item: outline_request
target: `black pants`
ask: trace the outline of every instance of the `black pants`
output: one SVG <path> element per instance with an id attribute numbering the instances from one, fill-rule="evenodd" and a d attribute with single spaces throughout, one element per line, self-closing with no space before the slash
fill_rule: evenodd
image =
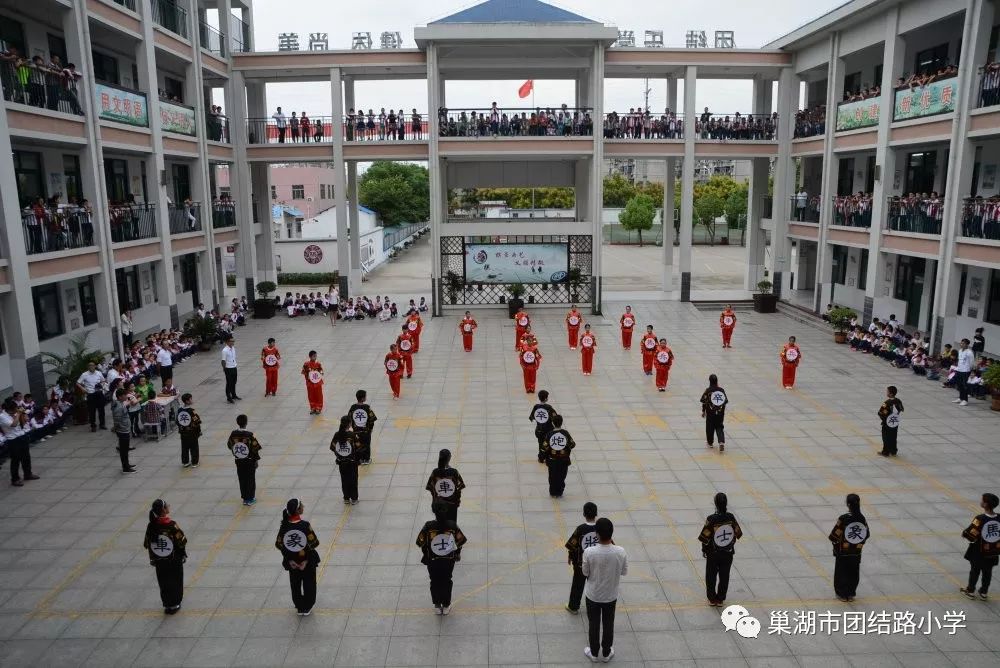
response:
<path id="1" fill-rule="evenodd" d="M 453 583 L 452 577 L 455 564 L 455 561 L 448 559 L 433 559 L 427 565 L 428 572 L 430 579 L 430 589 L 433 606 L 450 606 L 452 593 Z"/>
<path id="2" fill-rule="evenodd" d="M 140 420 L 141 411 L 133 411 L 129 412 L 129 416 L 131 428 L 131 432 L 133 436 L 140 437 L 143 435 L 143 431 Z"/>
<path id="3" fill-rule="evenodd" d="M 289 569 L 289 579 L 293 604 L 296 608 L 298 612 L 306 612 L 312 609 L 316 601 L 317 585 L 316 583 L 317 571 L 315 567 L 308 567 L 304 570 Z"/>
<path id="4" fill-rule="evenodd" d="M 165 384 L 168 379 L 172 379 L 173 375 L 173 365 L 161 365 L 159 370 L 161 382 Z"/>
<path id="5" fill-rule="evenodd" d="M 358 500 L 358 465 L 355 461 L 351 463 L 345 463 L 338 466 L 341 480 L 343 496 L 345 500 Z"/>
<path id="6" fill-rule="evenodd" d="M 602 650 L 604 656 L 608 656 L 613 645 L 614 633 L 614 624 L 616 601 L 605 603 L 598 603 L 586 598 L 586 606 L 589 623 L 589 642 L 591 653 L 595 657 L 599 656 L 599 651 Z M 601 629 L 603 623 L 603 640 L 601 636 Z"/>
<path id="7" fill-rule="evenodd" d="M 834 589 L 838 597 L 845 598 L 851 598 L 855 596 L 860 577 L 860 556 L 838 556 L 835 558 L 834 581 Z"/>
<path id="8" fill-rule="evenodd" d="M 157 562 L 155 566 L 156 574 L 160 590 L 161 601 L 164 608 L 169 608 L 181 605 L 183 594 L 183 564 L 178 558 L 164 561 Z"/>
<path id="9" fill-rule="evenodd" d="M 356 434 L 358 441 L 358 456 L 359 462 L 370 462 L 371 458 L 371 431 L 357 431 Z"/>
<path id="10" fill-rule="evenodd" d="M 457 522 L 457 513 L 460 506 L 456 503 L 445 502 L 446 508 L 447 508 L 446 515 L 447 519 L 453 522 Z"/>
<path id="11" fill-rule="evenodd" d="M 884 424 L 883 423 L 881 430 L 882 431 L 883 453 L 894 455 L 897 454 L 897 444 L 898 428 L 891 428 Z"/>
<path id="12" fill-rule="evenodd" d="M 569 466 L 569 462 L 560 460 L 550 460 L 547 462 L 548 470 L 549 491 L 551 496 L 561 496 L 565 488 L 565 482 Z"/>
<path id="13" fill-rule="evenodd" d="M 573 564 L 573 574 L 568 605 L 571 610 L 579 610 L 586 579 L 579 565 Z"/>
<path id="14" fill-rule="evenodd" d="M 706 416 L 706 435 L 707 443 L 710 445 L 714 444 L 714 440 L 716 436 L 720 444 L 725 444 L 724 424 L 723 419 L 710 416 Z"/>
<path id="15" fill-rule="evenodd" d="M 87 403 L 89 422 L 91 427 L 97 426 L 98 422 L 101 428 L 105 428 L 106 423 L 105 408 L 105 403 L 103 393 L 98 390 L 87 395 Z"/>
<path id="16" fill-rule="evenodd" d="M 987 594 L 991 583 L 992 571 L 995 565 L 992 560 L 987 562 L 981 559 L 975 559 L 970 561 L 970 570 L 967 591 L 974 592 L 976 589 L 977 580 L 982 576 L 982 583 L 979 592 L 983 594 Z"/>
<path id="17" fill-rule="evenodd" d="M 961 371 L 955 373 L 955 384 L 959 392 L 959 399 L 963 401 L 968 401 L 968 378 L 970 374 L 969 372 L 959 372 Z"/>
<path id="18" fill-rule="evenodd" d="M 182 464 L 187 464 L 190 462 L 193 466 L 199 464 L 199 436 L 192 435 L 180 434 L 181 448 L 181 456 Z"/>
<path id="19" fill-rule="evenodd" d="M 236 461 L 236 467 L 239 483 L 241 497 L 245 502 L 255 498 L 256 488 L 255 474 L 257 466 L 256 460 L 245 459 Z"/>
<path id="20" fill-rule="evenodd" d="M 727 552 L 713 552 L 708 554 L 706 561 L 705 579 L 706 583 L 706 594 L 709 601 L 725 601 L 728 589 L 730 573 L 734 554 Z"/>
<path id="21" fill-rule="evenodd" d="M 225 392 L 227 400 L 234 399 L 237 395 L 236 389 L 237 377 L 237 368 L 224 368 L 225 382 Z"/>
<path id="22" fill-rule="evenodd" d="M 538 461 L 541 463 L 545 463 L 544 446 L 545 438 L 549 432 L 547 431 L 540 431 L 536 430 L 535 435 L 538 442 Z"/>
<path id="23" fill-rule="evenodd" d="M 124 472 L 131 468 L 129 461 L 130 435 L 127 431 L 126 433 L 114 432 L 118 440 L 118 448 L 122 469 Z"/>
<path id="24" fill-rule="evenodd" d="M 25 477 L 32 476 L 29 438 L 25 436 L 20 436 L 7 442 L 8 453 L 10 460 L 10 470 L 12 482 L 20 480 L 19 471 L 19 466 Z"/>

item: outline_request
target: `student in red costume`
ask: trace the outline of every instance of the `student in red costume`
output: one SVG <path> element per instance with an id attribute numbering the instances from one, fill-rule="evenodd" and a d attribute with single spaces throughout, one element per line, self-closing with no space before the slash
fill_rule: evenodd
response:
<path id="1" fill-rule="evenodd" d="M 470 311 L 465 311 L 465 317 L 459 322 L 459 328 L 461 333 L 465 352 L 471 352 L 473 347 L 473 334 L 478 326 L 476 321 L 472 317 Z"/>
<path id="2" fill-rule="evenodd" d="M 727 305 L 720 316 L 720 324 L 722 335 L 722 344 L 724 348 L 731 348 L 731 339 L 737 320 L 736 316 L 732 309 L 731 305 Z"/>
<path id="3" fill-rule="evenodd" d="M 409 323 L 402 325 L 402 331 L 397 340 L 397 349 L 402 357 L 404 370 L 407 378 L 411 378 L 413 371 L 413 354 L 416 350 L 415 337 L 409 328 Z"/>
<path id="4" fill-rule="evenodd" d="M 626 305 L 624 314 L 620 317 L 622 346 L 626 350 L 630 350 L 631 346 L 633 331 L 635 324 L 635 316 L 632 312 L 631 305 Z"/>
<path id="5" fill-rule="evenodd" d="M 797 346 L 795 336 L 790 336 L 787 344 L 785 344 L 779 354 L 782 366 L 782 384 L 785 389 L 790 389 L 794 386 L 797 367 L 800 363 L 802 359 L 801 349 Z"/>
<path id="6" fill-rule="evenodd" d="M 566 317 L 568 336 L 568 343 L 571 350 L 576 350 L 578 345 L 579 329 L 583 319 L 575 304 L 571 308 Z"/>
<path id="7" fill-rule="evenodd" d="M 665 392 L 668 380 L 669 372 L 674 361 L 674 357 L 672 351 L 666 342 L 666 338 L 661 338 L 657 347 L 654 353 L 654 365 L 656 370 L 655 379 L 655 383 L 658 391 Z"/>
<path id="8" fill-rule="evenodd" d="M 530 344 L 522 347 L 519 353 L 519 360 L 522 367 L 525 389 L 527 393 L 531 394 L 535 393 L 536 376 L 542 357 L 536 346 Z"/>
<path id="9" fill-rule="evenodd" d="M 265 397 L 270 396 L 275 396 L 278 385 L 278 376 L 281 356 L 279 351 L 275 344 L 275 338 L 269 338 L 265 347 L 261 350 L 261 360 L 265 373 Z"/>
<path id="10" fill-rule="evenodd" d="M 400 398 L 400 387 L 403 370 L 403 358 L 399 353 L 396 344 L 390 344 L 389 352 L 384 359 L 384 364 L 394 399 Z"/>
<path id="11" fill-rule="evenodd" d="M 530 325 L 530 318 L 523 308 L 522 306 L 514 316 L 515 326 L 515 350 L 519 350 L 521 344 L 521 340 Z"/>
<path id="12" fill-rule="evenodd" d="M 658 342 L 657 338 L 653 330 L 653 325 L 647 325 L 646 331 L 641 340 L 642 354 L 642 364 L 643 370 L 646 375 L 652 375 L 653 371 L 654 355 Z"/>
<path id="13" fill-rule="evenodd" d="M 593 361 L 597 345 L 596 336 L 592 333 L 590 324 L 585 324 L 584 331 L 580 339 L 582 367 L 583 375 L 587 376 L 591 375 L 593 366 Z"/>
<path id="14" fill-rule="evenodd" d="M 411 336 L 413 345 L 412 354 L 416 354 L 419 350 L 420 338 L 423 326 L 423 323 L 418 311 L 412 310 L 406 321 L 405 325 Z"/>
<path id="15" fill-rule="evenodd" d="M 317 354 L 314 350 L 309 352 L 309 358 L 303 365 L 301 372 L 306 381 L 307 396 L 310 408 L 310 414 L 317 415 L 321 413 L 324 405 L 323 388 L 323 367 L 317 360 Z"/>

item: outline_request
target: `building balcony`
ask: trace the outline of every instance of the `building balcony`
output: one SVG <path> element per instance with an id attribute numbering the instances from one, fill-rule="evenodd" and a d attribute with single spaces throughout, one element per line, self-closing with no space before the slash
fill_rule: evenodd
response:
<path id="1" fill-rule="evenodd" d="M 67 70 L 57 72 L 46 67 L 35 67 L 26 59 L 0 60 L 0 83 L 2 83 L 4 100 L 38 109 L 44 109 L 82 116 L 84 112 L 79 102 L 77 84 L 79 77 L 71 78 Z"/>
<path id="2" fill-rule="evenodd" d="M 199 43 L 200 47 L 222 58 L 227 57 L 227 52 L 224 35 L 216 29 L 203 21 L 199 21 Z"/>
<path id="3" fill-rule="evenodd" d="M 206 135 L 208 140 L 229 144 L 231 143 L 229 119 L 225 116 L 220 114 L 205 113 L 206 123 Z"/>
<path id="4" fill-rule="evenodd" d="M 979 239 L 1000 242 L 1000 207 L 996 198 L 985 199 L 980 198 L 965 198 L 963 202 L 962 216 L 960 223 L 959 236 L 970 239 Z"/>
<path id="5" fill-rule="evenodd" d="M 91 213 L 67 207 L 61 210 L 51 209 L 42 209 L 22 212 L 22 225 L 24 236 L 26 254 L 33 255 L 75 249 L 85 248 L 94 246 L 94 228 Z"/>
<path id="6" fill-rule="evenodd" d="M 872 196 L 870 192 L 858 195 L 834 196 L 832 201 L 834 216 L 832 225 L 870 229 L 872 220 Z"/>
<path id="7" fill-rule="evenodd" d="M 746 141 L 777 141 L 777 135 L 778 117 L 777 113 L 769 114 L 743 114 L 739 111 L 731 114 L 701 113 L 695 122 L 695 132 L 697 141 L 718 141 L 723 142 Z"/>
<path id="8" fill-rule="evenodd" d="M 789 219 L 797 222 L 820 223 L 820 201 L 818 196 L 810 196 L 806 194 L 800 195 L 790 195 Z"/>
<path id="9" fill-rule="evenodd" d="M 273 118 L 247 118 L 248 143 L 253 145 L 258 144 L 296 144 L 329 143 L 333 141 L 331 125 L 332 117 L 323 116 L 308 119 L 308 124 L 302 124 L 300 119 L 296 117 L 294 126 L 290 117 L 279 122 Z"/>
<path id="10" fill-rule="evenodd" d="M 156 209 L 156 203 L 145 203 L 141 204 L 121 204 L 111 205 L 109 209 L 110 217 L 111 237 L 113 243 L 121 243 L 154 238 L 158 237 Z"/>
<path id="11" fill-rule="evenodd" d="M 229 201 L 227 202 L 216 202 L 212 204 L 212 219 L 213 229 L 222 229 L 236 227 L 237 223 L 236 218 L 236 208 L 234 202 Z"/>
<path id="12" fill-rule="evenodd" d="M 683 140 L 684 120 L 683 114 L 674 113 L 658 115 L 651 115 L 633 111 L 634 112 L 610 112 L 605 115 L 603 123 L 603 138 L 611 140 Z"/>
<path id="13" fill-rule="evenodd" d="M 171 0 L 151 0 L 152 12 L 152 17 L 155 24 L 186 39 L 188 38 L 187 11 Z"/>
<path id="14" fill-rule="evenodd" d="M 393 141 L 421 141 L 428 139 L 428 120 L 426 115 L 416 114 L 402 114 L 391 118 L 360 113 L 345 115 L 342 120 L 345 141 L 352 142 Z"/>
<path id="15" fill-rule="evenodd" d="M 201 204 L 198 202 L 186 202 L 180 205 L 172 204 L 168 204 L 168 214 L 170 234 L 182 234 L 194 232 L 198 232 L 202 230 L 201 216 Z"/>
<path id="16" fill-rule="evenodd" d="M 593 135 L 593 121 L 590 116 L 591 110 L 586 108 L 570 108 L 564 106 L 558 109 L 544 108 L 513 108 L 494 111 L 490 108 L 480 108 L 457 110 L 442 110 L 439 115 L 439 133 L 441 137 L 452 137 L 468 139 L 486 139 L 536 137 L 545 138 L 568 137 L 584 137 Z"/>
<path id="17" fill-rule="evenodd" d="M 931 235 L 940 235 L 942 227 L 943 207 L 943 199 L 935 198 L 900 197 L 896 196 L 887 198 L 887 213 L 884 229 L 895 232 L 911 233 Z"/>
<path id="18" fill-rule="evenodd" d="M 196 112 L 194 108 L 177 102 L 160 98 L 159 103 L 160 122 L 162 131 L 193 137 L 197 136 L 196 117 Z"/>

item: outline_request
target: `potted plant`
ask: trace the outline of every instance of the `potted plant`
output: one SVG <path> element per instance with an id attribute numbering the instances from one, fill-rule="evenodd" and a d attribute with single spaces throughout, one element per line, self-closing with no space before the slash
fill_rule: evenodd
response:
<path id="1" fill-rule="evenodd" d="M 567 273 L 566 282 L 569 288 L 570 296 L 570 301 L 575 302 L 579 302 L 579 289 L 583 282 L 583 278 L 582 273 L 579 267 L 571 267 Z"/>
<path id="2" fill-rule="evenodd" d="M 273 300 L 268 296 L 277 289 L 277 285 L 271 281 L 262 281 L 256 284 L 256 290 L 260 294 L 260 298 L 254 300 L 253 307 L 254 318 L 259 319 L 269 319 L 273 317 L 275 312 L 275 305 Z"/>
<path id="3" fill-rule="evenodd" d="M 847 331 L 851 319 L 857 316 L 852 309 L 838 306 L 830 310 L 828 314 L 829 321 L 834 330 L 834 339 L 836 343 L 841 344 L 846 343 Z"/>
<path id="4" fill-rule="evenodd" d="M 87 342 L 90 332 L 86 332 L 81 335 L 70 337 L 65 354 L 60 355 L 44 351 L 40 353 L 44 365 L 61 379 L 68 379 L 71 388 L 68 392 L 73 405 L 73 416 L 74 424 L 86 424 L 88 420 L 86 397 L 76 384 L 77 380 L 87 369 L 90 363 L 100 364 L 109 353 L 104 351 L 88 349 Z"/>
<path id="5" fill-rule="evenodd" d="M 464 282 L 461 276 L 459 276 L 455 271 L 448 271 L 445 276 L 446 291 L 450 302 L 453 306 L 458 303 L 458 294 L 464 290 Z"/>
<path id="6" fill-rule="evenodd" d="M 210 317 L 203 317 L 196 314 L 184 324 L 184 331 L 186 335 L 199 342 L 199 346 L 200 350 L 205 351 L 209 350 L 217 336 L 218 330 L 216 321 Z"/>
<path id="7" fill-rule="evenodd" d="M 989 389 L 992 398 L 991 405 L 991 409 L 995 411 L 1000 411 L 1000 363 L 995 362 L 988 365 L 984 371 L 982 376 L 984 385 Z"/>
<path id="8" fill-rule="evenodd" d="M 761 313 L 772 313 L 776 312 L 777 300 L 777 296 L 772 293 L 773 284 L 768 280 L 765 279 L 757 283 L 757 292 L 753 293 L 754 311 Z"/>
<path id="9" fill-rule="evenodd" d="M 517 311 L 524 306 L 524 302 L 522 298 L 526 291 L 525 286 L 521 283 L 516 283 L 511 285 L 508 289 L 511 296 L 507 303 L 509 317 L 513 318 Z"/>

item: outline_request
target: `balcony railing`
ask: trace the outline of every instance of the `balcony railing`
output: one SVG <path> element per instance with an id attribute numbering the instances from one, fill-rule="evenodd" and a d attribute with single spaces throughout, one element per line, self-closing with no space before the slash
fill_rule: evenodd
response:
<path id="1" fill-rule="evenodd" d="M 684 119 L 683 114 L 670 113 L 658 115 L 633 111 L 624 113 L 612 112 L 605 114 L 603 125 L 603 138 L 608 139 L 683 139 Z"/>
<path id="2" fill-rule="evenodd" d="M 83 115 L 83 111 L 79 102 L 77 84 L 77 79 L 64 70 L 58 72 L 45 66 L 35 68 L 29 60 L 19 59 L 0 60 L 0 83 L 2 83 L 4 100 L 65 113 Z"/>
<path id="3" fill-rule="evenodd" d="M 224 58 L 226 56 L 225 39 L 221 32 L 203 21 L 199 21 L 199 42 L 201 47 Z"/>
<path id="4" fill-rule="evenodd" d="M 819 197 L 803 193 L 790 196 L 790 220 L 801 222 L 819 223 L 820 205 Z"/>
<path id="5" fill-rule="evenodd" d="M 428 227 L 427 221 L 422 223 L 414 223 L 386 228 L 383 237 L 383 250 L 386 251 L 400 243 L 404 242 L 414 236 L 421 234 L 424 229 Z"/>
<path id="6" fill-rule="evenodd" d="M 303 124 L 300 118 L 296 117 L 294 126 L 290 116 L 281 121 L 272 118 L 252 118 L 247 120 L 248 134 L 248 143 L 253 144 L 298 143 L 327 143 L 332 142 L 331 126 L 332 117 L 319 117 L 309 118 L 307 123 Z"/>
<path id="7" fill-rule="evenodd" d="M 251 51 L 249 25 L 234 15 L 230 15 L 230 29 L 228 32 L 231 42 L 231 51 L 238 53 Z"/>
<path id="8" fill-rule="evenodd" d="M 730 114 L 703 113 L 698 116 L 695 125 L 696 137 L 703 140 L 732 141 L 775 141 L 778 122 L 778 114 L 742 114 L 738 112 Z"/>
<path id="9" fill-rule="evenodd" d="M 548 137 L 567 136 L 592 136 L 594 128 L 590 109 L 562 107 L 554 108 L 524 108 L 499 109 L 494 112 L 491 108 L 484 108 L 457 110 L 442 110 L 439 114 L 439 135 L 445 137 L 478 138 L 532 136 Z"/>
<path id="10" fill-rule="evenodd" d="M 214 229 L 222 229 L 236 226 L 236 212 L 235 203 L 231 202 L 215 202 L 212 206 L 212 220 Z"/>
<path id="11" fill-rule="evenodd" d="M 184 38 L 188 38 L 187 25 L 187 11 L 171 0 L 151 0 L 153 21 L 158 25 Z"/>
<path id="12" fill-rule="evenodd" d="M 94 228 L 91 214 L 86 211 L 68 207 L 61 209 L 49 209 L 27 210 L 22 213 L 22 223 L 25 240 L 26 254 L 35 254 L 94 246 Z"/>
<path id="13" fill-rule="evenodd" d="M 118 4 L 132 11 L 136 11 L 136 4 L 135 0 L 111 0 L 116 4 Z"/>
<path id="14" fill-rule="evenodd" d="M 156 203 L 145 203 L 141 204 L 121 204 L 109 206 L 111 234 L 112 241 L 116 243 L 132 241 L 157 237 L 156 212 Z"/>
<path id="15" fill-rule="evenodd" d="M 871 228 L 872 210 L 872 196 L 869 192 L 861 195 L 833 196 L 832 200 L 834 215 L 833 225 L 866 228 Z"/>
<path id="16" fill-rule="evenodd" d="M 940 234 L 942 229 L 943 209 L 943 198 L 897 197 L 887 198 L 887 210 L 886 229 L 894 231 L 930 234 Z"/>
<path id="17" fill-rule="evenodd" d="M 421 114 L 402 114 L 390 116 L 386 113 L 385 117 L 359 113 L 346 115 L 343 120 L 344 135 L 346 141 L 389 141 L 422 140 L 426 139 L 428 135 L 428 121 L 426 116 Z"/>
<path id="18" fill-rule="evenodd" d="M 978 197 L 976 198 L 964 198 L 960 234 L 964 237 L 1000 241 L 1000 208 L 995 198 L 985 199 Z"/>
<path id="19" fill-rule="evenodd" d="M 98 117 L 102 120 L 106 120 L 139 127 L 149 127 L 149 113 L 146 94 L 140 91 L 125 88 L 108 82 L 95 81 L 95 92 Z"/>
<path id="20" fill-rule="evenodd" d="M 169 229 L 171 234 L 177 234 L 202 231 L 201 218 L 201 206 L 199 202 L 190 202 L 179 205 L 173 204 L 168 204 Z"/>
<path id="21" fill-rule="evenodd" d="M 1000 104 L 1000 62 L 994 62 L 984 65 L 981 69 L 979 97 L 977 107 L 983 107 L 992 106 Z"/>
<path id="22" fill-rule="evenodd" d="M 206 123 L 207 137 L 209 140 L 223 143 L 231 143 L 229 120 L 226 116 L 219 114 L 206 113 Z"/>
<path id="23" fill-rule="evenodd" d="M 795 120 L 795 125 L 793 129 L 793 138 L 807 138 L 825 135 L 826 125 L 826 115 L 825 108 L 812 108 L 798 111 Z"/>

